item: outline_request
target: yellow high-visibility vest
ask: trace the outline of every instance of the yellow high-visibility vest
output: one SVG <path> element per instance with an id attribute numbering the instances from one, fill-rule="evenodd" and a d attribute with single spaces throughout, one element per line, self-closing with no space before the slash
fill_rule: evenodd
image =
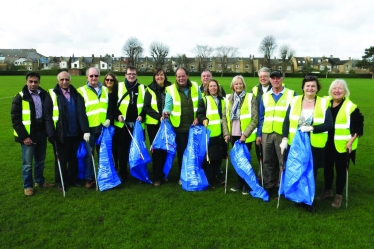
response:
<path id="1" fill-rule="evenodd" d="M 53 113 L 52 117 L 54 124 L 55 129 L 56 127 L 56 125 L 59 118 L 59 110 L 58 105 L 57 96 L 53 90 L 54 89 L 49 89 L 49 93 L 51 97 L 53 104 Z"/>
<path id="2" fill-rule="evenodd" d="M 222 124 L 222 120 L 219 113 L 218 107 L 214 99 L 211 95 L 204 97 L 204 101 L 206 105 L 206 117 L 208 118 L 209 122 L 207 127 L 211 132 L 210 136 L 212 137 L 216 137 L 220 135 L 221 135 L 222 131 L 221 124 Z M 225 103 L 224 99 L 219 100 L 221 103 L 221 110 L 223 111 L 225 107 Z"/>
<path id="3" fill-rule="evenodd" d="M 140 115 L 142 111 L 144 103 L 145 88 L 143 84 L 139 84 L 138 88 L 137 107 L 138 115 Z M 128 93 L 127 95 L 121 102 L 116 104 L 119 105 L 119 109 L 123 116 L 126 116 L 127 111 L 130 101 L 130 97 Z M 120 101 L 123 95 L 127 93 L 127 89 L 124 82 L 119 82 L 118 85 L 118 101 Z M 115 118 L 114 121 L 114 125 L 121 128 L 124 126 L 124 123 L 120 122 Z M 142 123 L 142 126 L 144 130 L 144 123 Z"/>
<path id="4" fill-rule="evenodd" d="M 22 91 L 18 93 L 21 97 L 22 99 L 22 122 L 28 134 L 30 135 L 31 121 L 31 114 L 30 103 L 27 101 L 23 100 L 23 93 Z M 18 135 L 16 131 L 14 129 L 14 135 L 18 137 Z"/>
<path id="5" fill-rule="evenodd" d="M 301 114 L 302 108 L 302 102 L 303 96 L 294 96 L 292 100 L 289 118 L 290 122 L 289 129 L 288 144 L 291 145 L 298 127 L 298 122 Z M 313 113 L 313 126 L 323 124 L 325 121 L 325 114 L 329 104 L 328 100 L 326 98 L 322 98 L 317 96 Z M 328 135 L 328 131 L 319 133 L 315 133 L 311 132 L 310 137 L 311 145 L 316 148 L 324 148 L 327 141 Z"/>
<path id="6" fill-rule="evenodd" d="M 241 131 L 243 132 L 248 126 L 251 123 L 252 119 L 252 111 L 251 106 L 252 108 L 251 101 L 252 103 L 253 94 L 251 93 L 246 93 L 243 103 L 240 109 L 240 117 L 239 115 Z M 226 111 L 226 117 L 229 133 L 230 135 L 231 133 L 231 117 L 230 119 L 231 111 L 231 104 L 229 100 L 228 102 L 228 107 Z M 256 127 L 247 139 L 246 137 L 245 143 L 247 143 L 255 141 L 256 139 L 257 128 Z"/>
<path id="7" fill-rule="evenodd" d="M 177 88 L 176 83 L 170 86 L 166 87 L 166 92 L 169 93 L 173 101 L 173 109 L 171 110 L 170 117 L 171 124 L 175 127 L 179 127 L 180 123 L 181 111 L 181 101 L 179 93 Z M 194 118 L 196 117 L 196 113 L 198 106 L 198 86 L 196 82 L 191 82 L 192 84 L 190 91 L 191 91 L 191 96 L 193 103 L 193 108 Z"/>
<path id="8" fill-rule="evenodd" d="M 265 108 L 264 120 L 262 130 L 263 133 L 270 133 L 274 132 L 282 135 L 282 130 L 283 124 L 286 114 L 288 107 L 290 104 L 294 94 L 294 91 L 286 88 L 283 93 L 279 100 L 275 102 L 272 96 L 270 91 L 263 94 L 263 104 Z"/>
<path id="9" fill-rule="evenodd" d="M 159 113 L 157 105 L 157 97 L 155 92 L 149 88 L 147 88 L 147 91 L 150 93 L 151 97 L 151 108 L 158 113 Z M 158 124 L 159 122 L 159 120 L 155 119 L 149 115 L 147 113 L 146 116 L 145 124 Z"/>
<path id="10" fill-rule="evenodd" d="M 347 98 L 346 98 L 339 111 L 336 118 L 335 123 L 335 129 L 334 142 L 336 149 L 339 153 L 343 153 L 346 152 L 346 145 L 351 138 L 352 137 L 350 131 L 350 117 L 351 113 L 358 107 L 354 103 Z M 356 150 L 357 148 L 358 142 L 358 138 L 356 138 L 354 142 L 352 144 L 352 150 Z"/>
<path id="11" fill-rule="evenodd" d="M 86 109 L 86 113 L 88 120 L 89 124 L 89 128 L 98 126 L 104 123 L 106 119 L 109 99 L 108 96 L 108 89 L 104 86 L 102 86 L 102 90 L 100 98 L 86 85 L 83 86 L 77 89 L 78 93 L 80 93 L 84 100 Z"/>

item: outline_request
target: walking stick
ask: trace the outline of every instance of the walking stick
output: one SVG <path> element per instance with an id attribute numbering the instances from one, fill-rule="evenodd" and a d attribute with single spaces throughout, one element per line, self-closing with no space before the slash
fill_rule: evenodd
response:
<path id="1" fill-rule="evenodd" d="M 96 191 L 98 191 L 98 185 L 97 178 L 96 169 L 94 157 L 93 152 L 93 148 L 91 148 L 89 142 L 86 142 L 88 145 L 90 149 L 92 161 L 93 165 L 94 173 L 96 188 Z"/>
<path id="2" fill-rule="evenodd" d="M 167 151 L 169 151 L 168 140 L 167 132 L 166 121 L 164 121 L 164 127 L 165 139 L 166 147 Z"/>
<path id="3" fill-rule="evenodd" d="M 261 184 L 262 188 L 264 186 L 263 183 L 263 162 L 262 149 L 262 145 L 261 143 L 257 146 L 259 146 L 259 151 L 260 159 L 259 157 L 260 164 L 261 180 L 262 186 Z"/>
<path id="4" fill-rule="evenodd" d="M 283 175 L 285 170 L 284 170 L 286 165 L 285 156 L 286 158 L 287 149 L 285 149 L 283 153 L 283 168 L 280 178 L 280 180 L 278 192 L 277 208 L 277 209 L 279 208 L 280 196 L 280 191 L 282 187 L 282 181 Z"/>
<path id="5" fill-rule="evenodd" d="M 60 176 L 60 178 L 62 186 L 63 193 L 63 197 L 65 197 L 65 191 L 63 178 L 62 173 L 61 166 L 57 150 L 57 143 L 56 141 L 54 142 L 55 148 L 55 152 L 58 164 Z"/>
<path id="6" fill-rule="evenodd" d="M 150 147 L 150 152 L 151 150 L 153 154 L 153 147 L 154 139 Z M 161 129 L 161 124 L 155 136 L 155 138 L 156 138 L 158 134 Z M 166 136 L 166 132 L 165 130 L 165 134 Z"/>
<path id="7" fill-rule="evenodd" d="M 208 153 L 208 135 L 206 131 L 206 159 L 210 165 L 210 161 Z"/>
<path id="8" fill-rule="evenodd" d="M 227 181 L 228 167 L 228 154 L 227 152 L 226 160 L 226 164 L 225 179 L 225 193 L 226 195 L 227 185 Z M 227 144 L 227 148 L 228 148 L 228 144 Z M 227 143 L 227 140 L 226 142 Z"/>
<path id="9" fill-rule="evenodd" d="M 348 175 L 349 170 L 350 156 L 349 150 L 347 148 L 347 160 L 346 175 L 346 208 L 347 210 L 348 202 L 348 177 L 349 173 Z"/>
<path id="10" fill-rule="evenodd" d="M 141 159 L 144 160 L 144 158 L 142 154 L 139 146 L 137 142 L 133 137 L 127 125 L 125 124 L 127 123 L 124 123 L 125 127 L 126 127 L 128 132 L 129 132 L 130 135 L 132 140 L 134 141 L 135 145 L 137 148 L 140 154 Z"/>

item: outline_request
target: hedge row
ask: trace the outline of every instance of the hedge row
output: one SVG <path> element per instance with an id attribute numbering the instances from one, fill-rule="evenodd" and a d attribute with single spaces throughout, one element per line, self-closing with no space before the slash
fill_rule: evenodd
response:
<path id="1" fill-rule="evenodd" d="M 327 74 L 327 78 L 372 78 L 372 74 Z M 239 74 L 245 77 L 258 77 L 257 73 L 235 73 L 227 72 L 222 75 L 225 77 L 233 77 Z M 0 76 L 17 75 L 26 75 L 28 71 L 0 71 Z M 59 69 L 54 69 L 50 70 L 43 70 L 37 71 L 42 75 L 56 75 L 60 72 L 65 70 Z M 296 78 L 301 78 L 305 76 L 305 73 L 286 73 L 285 77 Z M 144 72 L 138 71 L 138 76 L 153 76 L 153 72 Z M 326 74 L 322 73 L 318 74 L 312 74 L 320 78 L 326 78 Z M 189 75 L 192 76 L 199 76 L 202 74 L 199 72 L 190 72 Z M 124 76 L 124 72 L 111 72 L 117 76 Z M 221 77 L 221 73 L 212 72 L 214 78 Z M 105 75 L 108 71 L 101 71 L 101 75 Z M 168 72 L 167 75 L 174 75 L 174 72 Z M 82 74 L 84 75 L 86 71 L 82 70 Z"/>

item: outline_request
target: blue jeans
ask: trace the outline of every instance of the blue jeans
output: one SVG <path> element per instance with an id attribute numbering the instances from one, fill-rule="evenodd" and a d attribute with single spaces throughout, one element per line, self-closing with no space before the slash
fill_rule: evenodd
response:
<path id="1" fill-rule="evenodd" d="M 87 153 L 85 157 L 85 180 L 88 181 L 95 181 L 94 167 L 95 165 L 97 169 L 97 164 L 94 165 L 94 163 L 92 160 L 92 155 L 95 155 L 95 147 L 98 154 L 99 152 L 99 145 L 96 145 L 96 141 L 97 139 L 100 135 L 100 133 L 91 133 L 90 135 L 89 144 L 85 143 L 86 147 Z"/>
<path id="2" fill-rule="evenodd" d="M 22 153 L 22 171 L 24 186 L 24 188 L 33 188 L 32 164 L 34 158 L 34 178 L 35 182 L 42 186 L 46 182 L 43 174 L 44 170 L 44 165 L 46 153 L 46 144 L 47 144 L 45 131 L 38 131 L 34 140 L 32 145 L 28 146 L 21 143 Z"/>

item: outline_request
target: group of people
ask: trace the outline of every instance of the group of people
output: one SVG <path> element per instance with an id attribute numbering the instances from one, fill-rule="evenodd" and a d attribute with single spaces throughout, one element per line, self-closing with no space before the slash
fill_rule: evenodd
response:
<path id="1" fill-rule="evenodd" d="M 15 141 L 20 143 L 22 148 L 22 170 L 25 195 L 30 196 L 34 194 L 33 186 L 50 187 L 55 185 L 45 182 L 43 174 L 47 138 L 53 146 L 55 157 L 55 180 L 59 189 L 63 186 L 82 186 L 77 177 L 78 170 L 76 152 L 81 141 L 85 140 L 88 153 L 85 159 L 85 188 L 92 188 L 95 184 L 94 165 L 91 156 L 100 149 L 95 143 L 103 127 L 115 126 L 113 140 L 113 155 L 115 167 L 123 182 L 128 176 L 127 166 L 132 132 L 137 119 L 146 127 L 150 143 L 154 140 L 163 119 L 168 119 L 173 127 L 176 135 L 178 169 L 181 173 L 183 154 L 188 142 L 188 133 L 191 125 L 203 125 L 210 130 L 210 139 L 207 151 L 209 162 L 203 162 L 202 166 L 211 187 L 226 182 L 220 178 L 222 160 L 227 157 L 228 143 L 234 144 L 238 140 L 250 149 L 254 144 L 258 158 L 263 163 L 258 175 L 263 187 L 271 196 L 276 193 L 280 177 L 286 165 L 284 158 L 298 129 L 309 134 L 314 164 L 314 175 L 316 179 L 318 168 L 324 168 L 325 190 L 317 199 L 321 200 L 333 197 L 332 186 L 336 167 L 336 194 L 331 206 L 338 208 L 341 204 L 346 179 L 345 171 L 349 154 L 357 148 L 358 137 L 363 135 L 363 117 L 356 105 L 349 98 L 349 92 L 346 82 L 340 79 L 334 80 L 328 89 L 329 96 L 321 97 L 316 95 L 322 88 L 317 76 L 309 75 L 302 80 L 302 95 L 297 95 L 295 91 L 285 87 L 282 72 L 261 68 L 258 72 L 259 84 L 248 90 L 243 76 L 234 76 L 230 85 L 231 93 L 227 94 L 217 80 L 213 79 L 210 71 L 204 70 L 201 75 L 201 86 L 189 79 L 189 74 L 186 68 L 180 66 L 176 71 L 176 83 L 169 82 L 164 69 L 155 69 L 153 80 L 148 86 L 138 83 L 136 67 L 129 66 L 126 71 L 124 82 L 119 82 L 116 76 L 111 73 L 106 74 L 103 83 L 99 82 L 100 72 L 95 68 L 89 68 L 86 72 L 86 84 L 76 89 L 71 83 L 71 76 L 65 71 L 58 74 L 56 87 L 47 91 L 40 87 L 40 75 L 34 71 L 26 74 L 26 85 L 13 99 L 11 114 L 15 137 Z M 165 181 L 163 170 L 167 152 L 155 149 L 152 154 L 153 185 L 157 187 Z M 250 189 L 247 183 L 238 175 L 238 183 L 229 190 L 248 194 Z M 34 159 L 34 179 L 32 175 L 32 163 Z M 57 167 L 60 163 L 62 178 Z"/>

